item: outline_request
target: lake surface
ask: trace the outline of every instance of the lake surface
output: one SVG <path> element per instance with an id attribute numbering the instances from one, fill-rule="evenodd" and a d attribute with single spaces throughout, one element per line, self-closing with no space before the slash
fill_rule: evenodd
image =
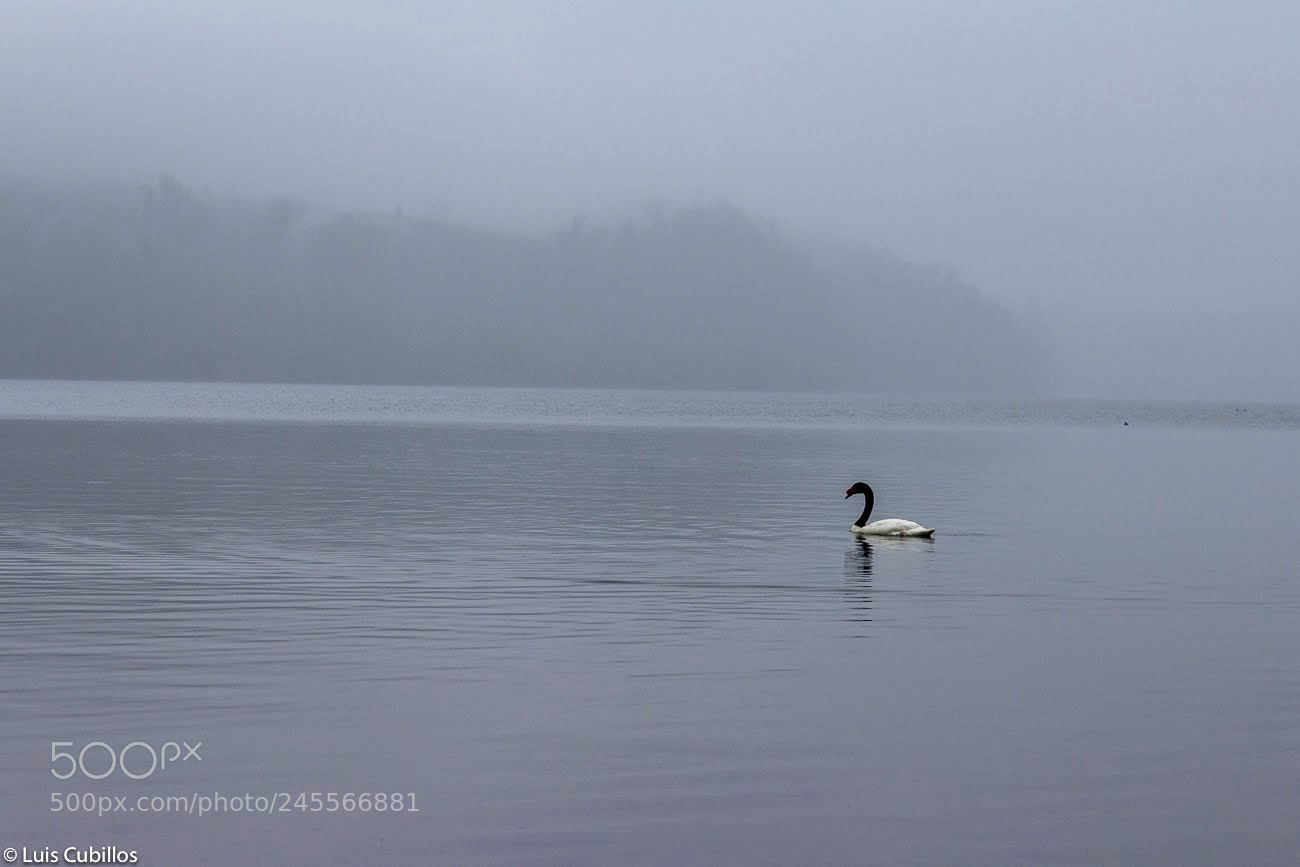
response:
<path id="1" fill-rule="evenodd" d="M 139 863 L 1294 864 L 1300 847 L 1300 407 L 1249 404 L 904 402 L 821 395 L 160 384 L 0 382 L 0 848 L 116 847 L 139 852 Z M 847 530 L 861 508 L 842 493 L 859 478 L 876 488 L 878 517 L 908 517 L 939 529 L 935 540 L 855 540 Z M 145 797 L 281 797 L 271 812 L 124 812 Z M 403 810 L 312 810 L 311 793 L 402 793 Z M 200 757 L 151 772 L 147 747 L 135 746 L 109 774 L 109 754 L 133 744 L 199 743 Z M 94 812 L 66 810 L 68 792 L 91 794 Z M 58 745 L 84 760 L 69 780 Z"/>

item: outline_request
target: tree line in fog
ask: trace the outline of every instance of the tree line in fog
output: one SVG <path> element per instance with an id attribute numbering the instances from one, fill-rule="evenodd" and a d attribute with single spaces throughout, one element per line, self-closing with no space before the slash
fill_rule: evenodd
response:
<path id="1" fill-rule="evenodd" d="M 1016 317 L 949 273 L 913 265 L 866 246 L 797 243 L 728 205 L 653 211 L 622 222 L 589 225 L 580 219 L 550 234 L 505 233 L 392 214 L 317 214 L 292 199 L 257 201 L 200 195 L 166 175 L 148 186 L 12 182 L 0 188 L 0 377 L 314 382 L 845 389 L 892 394 L 984 394 L 1034 391 L 1046 385 L 1043 339 Z"/>

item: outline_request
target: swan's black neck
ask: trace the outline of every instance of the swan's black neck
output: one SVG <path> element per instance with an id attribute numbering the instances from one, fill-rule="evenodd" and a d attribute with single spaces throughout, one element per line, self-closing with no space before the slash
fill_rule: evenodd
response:
<path id="1" fill-rule="evenodd" d="M 874 493 L 870 486 L 863 484 L 864 491 L 862 491 L 865 499 L 864 509 L 859 519 L 855 522 L 854 526 L 858 527 L 862 527 L 867 524 L 874 505 Z"/>

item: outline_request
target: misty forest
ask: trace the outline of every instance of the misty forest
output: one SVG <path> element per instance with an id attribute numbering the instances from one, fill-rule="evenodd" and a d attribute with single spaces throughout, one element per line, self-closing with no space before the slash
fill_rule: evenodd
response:
<path id="1" fill-rule="evenodd" d="M 12 182 L 0 189 L 0 377 L 371 383 L 816 389 L 959 395 L 1038 391 L 1048 384 L 1042 339 L 1016 317 L 944 269 L 912 265 L 868 245 L 793 241 L 765 223 L 728 205 L 652 209 L 631 219 L 598 224 L 580 219 L 549 233 L 509 233 L 390 213 L 321 214 L 293 199 L 248 200 L 198 193 L 168 175 L 146 185 Z"/>

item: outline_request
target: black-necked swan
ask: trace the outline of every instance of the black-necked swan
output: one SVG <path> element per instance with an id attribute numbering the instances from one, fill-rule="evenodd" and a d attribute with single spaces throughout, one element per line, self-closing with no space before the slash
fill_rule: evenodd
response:
<path id="1" fill-rule="evenodd" d="M 901 519 L 886 519 L 867 523 L 874 504 L 874 493 L 871 487 L 863 482 L 856 482 L 846 491 L 845 499 L 857 494 L 865 495 L 865 504 L 862 514 L 852 527 L 852 532 L 863 535 L 931 538 L 936 531 L 932 528 L 927 528 L 915 522 Z"/>

